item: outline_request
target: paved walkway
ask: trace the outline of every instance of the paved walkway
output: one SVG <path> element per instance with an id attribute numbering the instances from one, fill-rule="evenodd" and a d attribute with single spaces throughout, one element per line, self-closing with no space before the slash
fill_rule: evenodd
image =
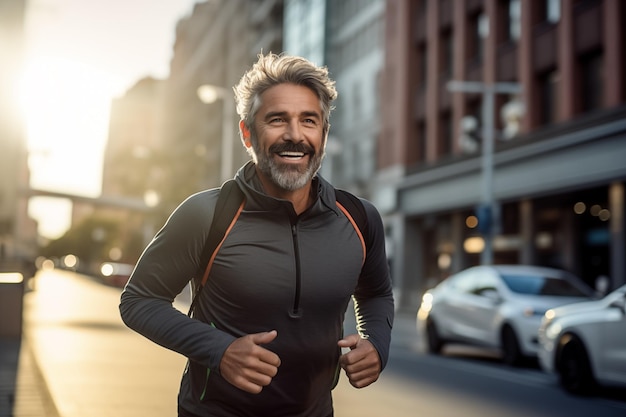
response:
<path id="1" fill-rule="evenodd" d="M 46 385 L 38 365 L 26 338 L 20 341 L 14 340 L 4 340 L 0 342 L 0 353 L 2 357 L 0 364 L 0 394 L 3 398 L 0 402 L 0 417 L 60 417 Z"/>
<path id="2" fill-rule="evenodd" d="M 60 417 L 57 410 L 30 344 L 24 333 L 21 337 L 18 335 L 0 338 L 0 417 Z M 13 320 L 12 311 L 1 320 Z M 24 300 L 31 296 L 32 291 L 27 291 L 24 296 Z M 29 326 L 24 321 L 23 330 Z M 26 306 L 23 312 L 26 313 Z"/>
<path id="3" fill-rule="evenodd" d="M 121 322 L 117 309 L 119 289 L 104 287 L 86 278 L 56 271 L 39 275 L 37 279 L 38 289 L 26 294 L 24 300 L 24 334 L 21 340 L 0 339 L 0 417 L 170 417 L 176 415 L 176 398 L 180 377 L 185 361 L 181 356 L 160 347 L 129 330 Z M 364 391 L 352 389 L 343 377 L 335 392 L 337 416 L 346 417 L 372 415 L 354 406 Z M 415 344 L 414 326 L 410 315 L 398 315 L 394 331 L 398 335 L 393 343 Z"/>

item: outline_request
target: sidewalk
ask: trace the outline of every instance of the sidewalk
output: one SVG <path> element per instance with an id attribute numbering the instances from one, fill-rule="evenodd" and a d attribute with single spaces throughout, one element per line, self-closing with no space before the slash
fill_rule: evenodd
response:
<path id="1" fill-rule="evenodd" d="M 23 330 L 26 326 L 25 320 L 21 324 L 22 331 L 20 336 L 20 324 L 11 324 L 15 319 L 12 308 L 3 312 L 6 316 L 0 318 L 7 321 L 3 323 L 3 337 L 0 337 L 0 417 L 59 417 L 34 355 Z M 9 332 L 5 331 L 12 326 L 15 328 Z M 7 302 L 6 293 L 3 302 Z M 24 300 L 29 292 L 27 289 Z"/>
<path id="2" fill-rule="evenodd" d="M 0 395 L 2 399 L 0 403 L 0 417 L 59 417 L 58 413 L 35 358 L 28 344 L 28 340 L 24 337 L 21 341 L 3 339 L 0 343 L 0 354 L 2 358 L 0 362 Z"/>
<path id="3" fill-rule="evenodd" d="M 63 287 L 63 281 L 69 278 L 61 276 L 55 278 L 43 277 L 41 287 L 26 295 L 23 340 L 0 340 L 0 417 L 56 417 L 145 416 L 174 415 L 177 390 L 185 359 L 138 336 L 119 325 L 117 303 L 105 311 L 99 303 L 112 304 L 118 294 L 115 289 L 107 288 L 106 300 L 98 300 L 86 294 L 73 294 L 67 300 L 59 300 L 61 293 L 74 290 Z M 410 314 L 404 312 L 397 314 L 392 345 L 413 346 L 416 342 L 414 319 Z M 86 289 L 99 290 L 96 283 L 87 282 Z M 350 389 L 344 394 L 350 398 L 359 391 Z"/>

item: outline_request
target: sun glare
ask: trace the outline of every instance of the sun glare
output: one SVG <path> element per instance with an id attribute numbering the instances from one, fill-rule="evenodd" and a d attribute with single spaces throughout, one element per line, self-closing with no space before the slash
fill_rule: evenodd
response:
<path id="1" fill-rule="evenodd" d="M 42 57 L 28 63 L 25 68 L 20 87 L 20 100 L 27 128 L 29 145 L 37 147 L 50 147 L 96 140 L 96 138 L 77 137 L 76 133 L 83 130 L 84 126 L 92 126 L 90 130 L 94 136 L 101 136 L 106 133 L 107 122 L 111 95 L 111 83 L 108 76 L 95 69 L 80 63 L 53 57 Z"/>
<path id="2" fill-rule="evenodd" d="M 28 63 L 24 72 L 20 90 L 20 100 L 26 128 L 27 143 L 30 152 L 31 184 L 34 188 L 56 189 L 63 188 L 75 193 L 94 195 L 99 194 L 100 184 L 100 171 L 103 149 L 106 141 L 112 91 L 110 79 L 100 71 L 77 62 L 50 57 L 43 57 Z"/>
<path id="3" fill-rule="evenodd" d="M 64 192 L 81 195 L 96 196 L 100 193 L 102 158 L 107 136 L 112 91 L 112 82 L 106 74 L 79 62 L 52 57 L 39 57 L 27 63 L 20 83 L 19 98 L 22 115 L 25 124 L 32 188 Z M 59 225 L 68 222 L 58 216 L 45 216 L 45 205 L 51 213 L 68 203 L 59 201 L 54 204 L 33 201 L 32 211 L 40 212 L 40 232 L 50 235 L 59 233 Z"/>

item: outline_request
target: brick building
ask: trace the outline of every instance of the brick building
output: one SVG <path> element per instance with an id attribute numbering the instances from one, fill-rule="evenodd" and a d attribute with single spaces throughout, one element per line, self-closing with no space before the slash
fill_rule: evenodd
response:
<path id="1" fill-rule="evenodd" d="M 626 269 L 624 188 L 626 171 L 626 2 L 613 0 L 387 0 L 385 76 L 382 95 L 383 125 L 377 148 L 380 187 L 375 201 L 384 212 L 394 250 L 393 269 L 395 285 L 402 290 L 401 304 L 415 306 L 422 291 L 453 272 L 478 263 L 523 263 L 555 266 L 573 271 L 591 285 L 600 274 L 610 276 L 613 288 L 626 282 Z M 510 94 L 496 87 L 516 87 L 520 94 Z M 484 206 L 491 207 L 492 217 L 481 216 Z M 449 81 L 457 81 L 462 91 L 452 91 Z M 492 227 L 480 228 L 493 219 Z"/>

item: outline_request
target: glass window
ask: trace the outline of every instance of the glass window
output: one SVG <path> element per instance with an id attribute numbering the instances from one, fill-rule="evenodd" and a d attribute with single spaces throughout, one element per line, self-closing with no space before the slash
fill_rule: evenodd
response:
<path id="1" fill-rule="evenodd" d="M 451 30 L 447 30 L 442 33 L 441 39 L 442 43 L 441 48 L 441 73 L 445 79 L 451 79 L 453 71 L 453 60 L 454 56 L 453 45 L 453 34 Z"/>
<path id="2" fill-rule="evenodd" d="M 479 63 L 482 62 L 484 53 L 484 43 L 489 34 L 489 20 L 484 11 L 473 16 L 470 21 L 469 27 L 470 33 L 468 48 L 469 58 L 474 60 Z"/>
<path id="3" fill-rule="evenodd" d="M 537 22 L 548 22 L 554 24 L 558 23 L 560 19 L 561 11 L 561 0 L 537 0 L 537 12 L 536 14 Z"/>
<path id="4" fill-rule="evenodd" d="M 440 122 L 440 130 L 439 151 L 439 155 L 442 156 L 450 155 L 452 151 L 452 145 L 454 140 L 452 116 L 450 112 L 446 111 L 441 115 Z"/>
<path id="5" fill-rule="evenodd" d="M 518 41 L 521 35 L 521 0 L 510 0 L 508 10 L 508 32 L 509 40 Z"/>
<path id="6" fill-rule="evenodd" d="M 427 64 L 427 47 L 425 43 L 421 43 L 417 49 L 417 65 L 418 75 L 417 73 L 418 85 L 424 89 L 426 84 Z"/>
<path id="7" fill-rule="evenodd" d="M 560 296 L 585 297 L 589 295 L 569 281 L 562 278 L 546 276 L 526 274 L 504 274 L 501 279 L 509 289 L 515 293 L 531 295 L 552 296 Z"/>
<path id="8" fill-rule="evenodd" d="M 604 85 L 603 78 L 603 56 L 601 52 L 594 53 L 585 55 L 581 57 L 581 96 L 582 110 L 586 112 L 597 109 L 602 107 Z"/>
<path id="9" fill-rule="evenodd" d="M 557 96 L 558 71 L 552 71 L 544 74 L 539 78 L 540 94 L 540 98 L 541 102 L 539 103 L 540 111 L 540 120 L 541 124 L 551 124 L 557 121 Z"/>
<path id="10" fill-rule="evenodd" d="M 426 127 L 424 121 L 420 121 L 417 125 L 416 134 L 415 140 L 417 141 L 417 145 L 415 147 L 417 153 L 416 160 L 421 162 L 426 160 Z"/>
<path id="11" fill-rule="evenodd" d="M 359 142 L 358 141 L 356 145 L 356 149 L 358 152 L 358 163 L 356 167 L 356 179 L 360 181 L 366 181 L 373 176 L 374 169 L 375 167 L 373 155 L 373 139 L 372 139 Z"/>
<path id="12" fill-rule="evenodd" d="M 551 23 L 556 23 L 560 20 L 561 10 L 561 0 L 546 0 L 546 20 Z"/>
<path id="13" fill-rule="evenodd" d="M 473 293 L 477 295 L 481 295 L 485 294 L 485 292 L 489 291 L 493 291 L 498 292 L 497 287 L 498 289 L 498 284 L 497 279 L 490 273 L 484 270 L 484 272 L 476 276 L 476 283 L 474 288 Z"/>

